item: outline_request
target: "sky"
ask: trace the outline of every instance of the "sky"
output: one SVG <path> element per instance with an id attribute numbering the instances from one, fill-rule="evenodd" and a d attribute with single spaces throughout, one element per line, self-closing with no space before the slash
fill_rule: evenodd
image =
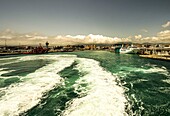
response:
<path id="1" fill-rule="evenodd" d="M 160 32 L 169 30 L 170 16 L 170 0 L 0 0 L 0 31 L 8 29 L 12 30 L 19 33 L 40 33 L 43 35 L 52 36 L 56 36 L 60 35 L 64 36 L 68 35 L 75 36 L 80 35 L 84 35 L 88 36 L 90 34 L 96 35 L 100 35 L 114 38 L 115 37 L 123 38 L 134 37 L 134 38 L 149 37 L 157 36 Z"/>

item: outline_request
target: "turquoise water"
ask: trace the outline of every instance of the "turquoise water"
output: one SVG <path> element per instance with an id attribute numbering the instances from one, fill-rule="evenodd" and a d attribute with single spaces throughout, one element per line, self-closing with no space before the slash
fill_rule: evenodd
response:
<path id="1" fill-rule="evenodd" d="M 65 116 L 69 115 L 74 116 L 80 115 L 83 116 L 99 116 L 126 115 L 133 116 L 131 115 L 141 116 L 155 116 L 159 115 L 166 116 L 170 115 L 170 62 L 141 58 L 136 55 L 120 54 L 116 54 L 105 51 L 86 51 L 82 52 L 58 53 L 49 54 L 8 57 L 1 57 L 0 60 L 0 115 L 4 116 L 8 115 L 47 116 L 56 116 L 61 115 Z"/>
<path id="2" fill-rule="evenodd" d="M 92 58 L 100 62 L 102 67 L 106 68 L 109 71 L 116 75 L 120 78 L 121 83 L 126 90 L 125 94 L 127 95 L 129 99 L 129 103 L 131 104 L 130 109 L 130 111 L 126 110 L 131 114 L 138 115 L 170 115 L 170 85 L 169 81 L 170 77 L 170 62 L 162 61 L 147 59 L 140 58 L 137 56 L 125 54 L 114 54 L 106 52 L 98 52 L 90 53 L 85 54 L 80 52 L 81 53 L 77 53 L 79 57 L 80 56 L 83 57 Z"/>

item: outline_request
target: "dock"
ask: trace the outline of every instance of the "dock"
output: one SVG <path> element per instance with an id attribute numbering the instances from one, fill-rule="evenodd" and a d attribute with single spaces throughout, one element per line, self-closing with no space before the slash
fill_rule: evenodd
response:
<path id="1" fill-rule="evenodd" d="M 139 55 L 140 57 L 153 59 L 162 60 L 170 61 L 170 55 Z"/>

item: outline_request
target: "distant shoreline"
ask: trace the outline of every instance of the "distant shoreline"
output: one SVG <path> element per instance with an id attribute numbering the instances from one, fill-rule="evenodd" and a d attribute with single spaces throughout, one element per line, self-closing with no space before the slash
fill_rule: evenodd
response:
<path id="1" fill-rule="evenodd" d="M 169 61 L 170 61 L 170 55 L 139 55 L 140 57 L 145 58 L 158 60 Z M 24 55 L 21 53 L 0 53 L 0 56 L 4 56 L 13 55 Z M 56 52 L 52 51 L 54 52 L 47 52 L 50 53 L 54 53 L 63 52 L 61 51 L 57 51 L 59 52 L 55 51 Z M 88 50 L 91 51 L 93 50 Z M 67 52 L 69 52 L 68 50 Z M 74 52 L 76 52 L 75 50 Z M 101 51 L 101 50 L 100 49 L 100 51 Z M 30 53 L 30 55 L 31 55 L 31 54 Z"/>

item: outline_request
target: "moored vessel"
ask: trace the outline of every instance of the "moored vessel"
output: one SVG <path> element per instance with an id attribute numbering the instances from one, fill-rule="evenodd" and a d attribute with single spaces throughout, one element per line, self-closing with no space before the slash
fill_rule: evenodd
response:
<path id="1" fill-rule="evenodd" d="M 47 41 L 46 44 L 46 48 L 43 48 L 40 43 L 39 46 L 34 48 L 35 49 L 33 49 L 29 51 L 21 53 L 23 54 L 40 54 L 49 53 L 47 52 L 51 49 L 49 48 L 48 47 L 49 43 Z"/>
<path id="2" fill-rule="evenodd" d="M 129 46 L 131 47 L 121 47 L 119 51 L 119 53 L 126 54 L 137 54 L 139 50 L 137 47 L 133 47 Z"/>

